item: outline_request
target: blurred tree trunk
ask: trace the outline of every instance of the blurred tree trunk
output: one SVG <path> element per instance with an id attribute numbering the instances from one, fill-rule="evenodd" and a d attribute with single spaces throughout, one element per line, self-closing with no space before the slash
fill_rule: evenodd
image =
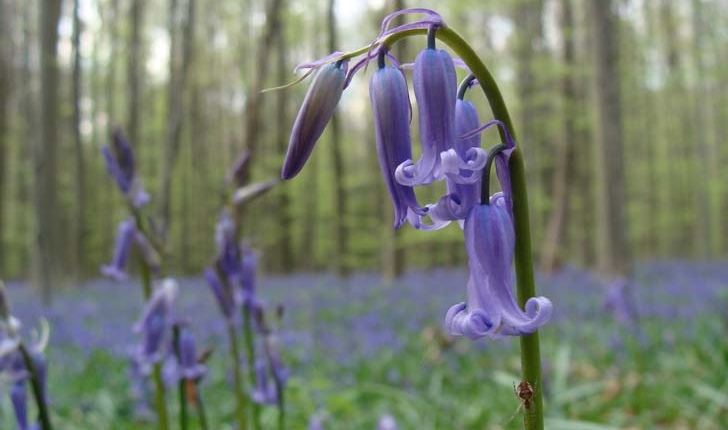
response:
<path id="1" fill-rule="evenodd" d="M 703 2 L 696 0 L 692 0 L 692 39 L 693 49 L 691 49 L 697 80 L 697 87 L 693 99 L 693 131 L 695 135 L 694 139 L 699 159 L 698 175 L 703 177 L 702 185 L 694 188 L 697 218 L 693 224 L 696 228 L 695 235 L 695 247 L 697 256 L 704 258 L 710 255 L 716 256 L 722 246 L 722 234 L 719 195 L 719 158 L 716 144 L 711 132 L 715 121 L 712 106 L 712 93 L 707 72 L 705 54 L 708 50 L 705 41 L 705 34 L 710 28 L 706 21 Z"/>
<path id="2" fill-rule="evenodd" d="M 73 25 L 74 29 L 72 38 L 73 52 L 73 121 L 75 167 L 76 171 L 74 176 L 75 186 L 75 200 L 73 232 L 73 247 L 74 265 L 77 281 L 81 274 L 85 252 L 85 235 L 86 231 L 85 210 L 86 191 L 85 186 L 85 164 L 81 132 L 81 117 L 80 100 L 82 95 L 80 40 L 83 29 L 79 14 L 79 6 L 80 0 L 73 0 Z"/>
<path id="3" fill-rule="evenodd" d="M 108 10 L 105 9 L 105 13 L 103 17 L 103 26 L 108 29 L 108 39 L 110 52 L 107 69 L 105 95 L 107 122 L 107 131 L 106 129 L 107 138 L 110 138 L 112 129 L 118 122 L 116 115 L 115 105 L 116 69 L 116 58 L 118 55 L 118 27 L 117 23 L 118 17 L 118 0 L 110 0 Z"/>
<path id="4" fill-rule="evenodd" d="M 560 261 L 564 256 L 562 251 L 564 247 L 564 228 L 570 204 L 570 196 L 569 183 L 573 176 L 573 144 L 576 138 L 575 118 L 576 90 L 574 76 L 577 65 L 575 56 L 574 23 L 571 0 L 560 0 L 560 24 L 562 40 L 562 59 L 564 69 L 560 84 L 563 112 L 563 137 L 556 145 L 554 157 L 554 170 L 551 191 L 553 203 L 552 209 L 547 226 L 541 254 L 540 266 L 543 271 L 550 272 L 558 268 Z"/>
<path id="5" fill-rule="evenodd" d="M 513 12 L 514 21 L 518 30 L 515 39 L 514 53 L 516 64 L 516 87 L 519 103 L 518 117 L 520 126 L 520 143 L 524 143 L 527 155 L 527 179 L 531 197 L 544 196 L 545 182 L 543 178 L 545 155 L 549 153 L 546 142 L 543 137 L 544 131 L 540 126 L 543 106 L 542 98 L 538 96 L 542 89 L 544 78 L 538 68 L 541 58 L 543 49 L 543 24 L 544 0 L 522 0 L 515 4 Z M 534 242 L 538 243 L 543 231 L 540 226 L 545 225 L 543 205 L 537 204 L 534 198 L 531 215 L 534 226 Z"/>
<path id="6" fill-rule="evenodd" d="M 178 36 L 181 19 L 179 17 L 179 0 L 171 0 L 169 12 L 170 55 L 169 64 L 169 77 L 167 94 L 166 127 L 164 154 L 162 162 L 162 184 L 160 196 L 161 220 L 163 231 L 167 231 L 170 223 L 172 192 L 172 178 L 176 161 L 179 151 L 182 126 L 184 97 L 189 67 L 192 61 L 194 41 L 195 9 L 196 0 L 187 0 L 187 9 L 184 24 L 181 44 Z"/>
<path id="7" fill-rule="evenodd" d="M 283 0 L 270 0 L 267 5 L 264 32 L 259 43 L 255 61 L 255 71 L 252 82 L 247 91 L 244 116 L 244 148 L 250 152 L 252 162 L 255 158 L 258 144 L 261 137 L 261 121 L 260 116 L 263 109 L 263 95 L 261 91 L 264 87 L 264 83 L 270 69 L 271 55 L 273 42 L 278 36 L 281 30 L 281 12 Z M 249 182 L 252 169 L 245 169 L 244 181 Z"/>
<path id="8" fill-rule="evenodd" d="M 5 204 L 6 200 L 6 161 L 9 155 L 9 148 L 6 142 L 9 140 L 8 119 L 10 112 L 9 106 L 10 90 L 10 83 L 12 78 L 11 57 L 12 52 L 11 45 L 11 23 L 8 17 L 8 8 L 5 7 L 5 0 L 0 0 L 0 202 L 4 202 L 0 208 L 0 244 L 5 244 L 5 228 L 6 212 L 9 205 Z M 5 258 L 6 246 L 2 245 L 0 248 L 0 274 L 7 273 Z"/>
<path id="9" fill-rule="evenodd" d="M 58 263 L 62 254 L 58 246 L 57 231 L 62 226 L 58 225 L 57 179 L 57 151 L 59 140 L 57 123 L 58 117 L 58 70 L 57 57 L 58 25 L 61 9 L 61 0 L 45 0 L 40 8 L 41 56 L 41 90 L 42 94 L 41 111 L 41 140 L 35 145 L 34 158 L 35 241 L 34 262 L 35 279 L 41 291 L 43 302 L 50 305 L 53 284 L 59 281 L 61 272 Z"/>
<path id="10" fill-rule="evenodd" d="M 347 213 L 346 188 L 344 182 L 344 161 L 341 147 L 343 143 L 341 137 L 339 115 L 335 112 L 329 125 L 330 137 L 330 146 L 333 170 L 332 184 L 334 189 L 334 215 L 333 219 L 334 225 L 334 239 L 333 260 L 334 270 L 338 276 L 347 276 L 349 272 L 348 263 L 348 240 L 346 224 Z M 336 0 L 329 0 L 327 10 L 328 52 L 334 52 L 337 48 L 337 26 L 335 8 Z"/>
<path id="11" fill-rule="evenodd" d="M 143 26 L 143 10 L 144 0 L 131 0 L 130 21 L 130 27 L 131 29 L 128 50 L 128 74 L 127 78 L 128 88 L 128 112 L 127 121 L 128 121 L 126 133 L 132 145 L 136 146 L 140 146 L 140 102 L 142 81 L 143 77 L 142 72 L 142 66 L 144 63 L 141 35 Z M 137 148 L 137 157 L 140 152 Z"/>
<path id="12" fill-rule="evenodd" d="M 277 210 L 278 221 L 276 254 L 278 258 L 277 269 L 283 273 L 289 273 L 293 271 L 294 261 L 292 242 L 292 221 L 290 204 L 289 187 L 281 186 L 277 188 Z M 282 124 L 289 124 L 289 115 L 288 108 L 290 101 L 290 91 L 276 91 L 276 123 L 277 125 L 275 135 L 277 153 L 282 157 L 285 153 L 289 134 L 289 129 Z M 289 68 L 287 60 L 287 36 L 283 28 L 278 34 L 276 51 L 277 59 L 277 82 L 286 82 L 289 78 Z M 280 8 L 285 9 L 285 3 Z"/>
<path id="13" fill-rule="evenodd" d="M 616 16 L 612 10 L 613 4 L 611 0 L 591 0 L 590 10 L 593 50 L 593 64 L 595 68 L 594 90 L 596 95 L 597 125 L 597 147 L 594 166 L 596 174 L 596 198 L 598 250 L 598 268 L 603 275 L 626 275 L 630 273 L 630 255 L 626 240 L 627 226 L 624 213 L 625 199 L 622 145 L 622 125 L 619 88 L 618 25 Z"/>
<path id="14" fill-rule="evenodd" d="M 381 206 L 380 212 L 381 214 L 380 218 L 384 227 L 384 237 L 381 255 L 381 259 L 382 275 L 385 282 L 392 283 L 394 279 L 403 274 L 406 266 L 406 250 L 402 243 L 401 236 L 403 231 L 393 229 L 393 223 L 392 206 L 388 204 L 389 198 L 386 186 L 382 180 L 377 180 L 377 186 L 378 196 L 376 200 Z M 401 61 L 408 57 L 408 49 L 407 38 L 396 44 L 394 48 L 396 57 Z M 406 8 L 406 4 L 405 0 L 392 0 L 392 10 L 401 10 Z M 400 25 L 404 23 L 403 16 L 396 20 L 395 25 Z M 379 169 L 378 163 L 375 158 L 375 172 Z"/>

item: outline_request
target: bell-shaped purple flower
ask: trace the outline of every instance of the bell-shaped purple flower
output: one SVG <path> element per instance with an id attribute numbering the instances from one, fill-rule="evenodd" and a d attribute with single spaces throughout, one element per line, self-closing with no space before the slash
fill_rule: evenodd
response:
<path id="1" fill-rule="evenodd" d="M 111 263 L 107 265 L 102 265 L 101 270 L 102 274 L 116 280 L 121 281 L 127 279 L 127 274 L 125 270 L 128 257 L 135 239 L 136 229 L 136 224 L 132 217 L 121 222 L 118 226 L 113 258 Z"/>
<path id="2" fill-rule="evenodd" d="M 300 108 L 293 126 L 287 151 L 281 171 L 281 178 L 285 180 L 292 178 L 300 172 L 311 153 L 315 144 L 329 122 L 342 95 L 347 74 L 346 63 L 338 62 L 334 64 L 327 64 L 319 68 Z"/>
<path id="3" fill-rule="evenodd" d="M 146 305 L 139 320 L 134 326 L 134 332 L 142 332 L 143 338 L 142 344 L 138 350 L 137 354 L 141 364 L 147 367 L 151 364 L 160 362 L 165 356 L 168 351 L 169 337 L 170 333 L 172 305 L 177 293 L 178 287 L 176 282 L 171 277 L 160 281 Z"/>
<path id="4" fill-rule="evenodd" d="M 456 167 L 457 174 L 447 174 L 446 179 L 447 194 L 440 199 L 437 203 L 429 207 L 429 215 L 435 224 L 439 223 L 465 219 L 473 206 L 480 204 L 481 182 L 481 172 L 476 170 L 462 169 Z M 471 102 L 457 99 L 456 106 L 455 126 L 456 136 L 462 136 L 477 128 L 480 124 L 476 108 Z M 458 138 L 455 142 L 455 147 L 444 153 L 457 159 L 466 159 L 472 154 L 474 149 L 480 150 L 481 139 L 479 134 L 475 134 L 466 138 Z M 444 162 L 446 157 L 442 157 Z"/>
<path id="5" fill-rule="evenodd" d="M 457 95 L 457 79 L 453 60 L 446 51 L 427 48 L 419 53 L 415 60 L 413 74 L 413 85 L 419 112 L 419 121 L 420 137 L 422 144 L 422 156 L 416 164 L 411 160 L 407 160 L 396 169 L 396 178 L 401 184 L 411 186 L 428 184 L 436 180 L 442 179 L 442 173 L 440 169 L 440 154 L 454 146 L 455 137 L 455 107 Z"/>
<path id="6" fill-rule="evenodd" d="M 398 183 L 395 178 L 395 171 L 399 165 L 412 157 L 409 126 L 410 108 L 409 95 L 405 78 L 401 70 L 388 66 L 379 69 L 372 76 L 369 89 L 374 118 L 377 152 L 381 171 L 388 189 L 394 209 L 394 228 L 399 228 L 407 218 L 408 212 L 412 211 L 419 214 L 425 213 L 418 203 L 412 187 Z"/>
<path id="7" fill-rule="evenodd" d="M 17 430 L 30 430 L 27 414 L 27 389 L 25 380 L 19 380 L 12 383 L 10 390 L 10 396 L 17 425 Z"/>
<path id="8" fill-rule="evenodd" d="M 197 362 L 197 358 L 196 345 L 194 336 L 188 327 L 183 324 L 180 328 L 178 341 L 179 367 L 179 376 L 183 378 L 195 381 L 199 380 L 204 374 L 206 370 L 205 366 Z"/>
<path id="9" fill-rule="evenodd" d="M 242 263 L 240 249 L 237 239 L 237 233 L 235 223 L 227 210 L 223 210 L 221 214 L 215 229 L 215 237 L 217 248 L 217 258 L 216 263 L 222 275 L 226 276 L 226 281 L 231 284 L 236 284 L 239 282 L 242 270 Z"/>
<path id="10" fill-rule="evenodd" d="M 514 275 L 511 267 L 515 248 L 515 237 L 511 216 L 504 205 L 504 201 L 498 194 L 491 199 L 491 205 L 476 205 L 465 220 L 464 231 L 466 248 L 468 253 L 470 274 L 467 286 L 467 294 L 468 302 L 454 305 L 448 310 L 445 320 L 445 326 L 452 335 L 463 335 L 474 340 L 484 336 L 497 337 L 507 335 L 519 335 L 532 333 L 550 320 L 552 312 L 552 302 L 544 297 L 532 297 L 526 302 L 525 313 L 517 304 L 513 294 L 514 282 Z"/>
<path id="11" fill-rule="evenodd" d="M 241 257 L 240 264 L 241 268 L 240 273 L 240 300 L 244 306 L 250 309 L 256 305 L 256 297 L 257 271 L 257 265 L 258 257 L 256 251 L 244 244 L 241 247 Z"/>
<path id="12" fill-rule="evenodd" d="M 268 377 L 268 370 L 264 361 L 260 360 L 256 362 L 256 386 L 252 389 L 251 396 L 252 400 L 259 404 L 265 404 L 276 405 L 279 401 L 278 393 L 275 382 Z"/>
<path id="13" fill-rule="evenodd" d="M 120 129 L 116 128 L 112 134 L 112 143 L 111 147 L 106 146 L 102 147 L 102 153 L 105 159 L 108 173 L 116 182 L 120 189 L 127 197 L 134 207 L 140 207 L 149 202 L 149 195 L 144 191 L 136 174 L 136 169 L 133 151 L 130 143 L 123 134 Z"/>
<path id="14" fill-rule="evenodd" d="M 226 282 L 221 282 L 217 274 L 214 270 L 207 268 L 204 273 L 204 276 L 210 287 L 213 293 L 222 313 L 228 321 L 232 321 L 234 317 L 236 308 L 233 294 L 230 287 L 230 284 Z"/>

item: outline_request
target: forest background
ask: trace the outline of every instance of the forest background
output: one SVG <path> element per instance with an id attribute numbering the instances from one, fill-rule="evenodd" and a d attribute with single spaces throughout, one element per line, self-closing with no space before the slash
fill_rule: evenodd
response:
<path id="1" fill-rule="evenodd" d="M 277 179 L 293 119 L 307 87 L 306 83 L 276 92 L 259 92 L 293 80 L 293 66 L 337 50 L 355 49 L 370 42 L 384 14 L 403 7 L 434 7 L 471 42 L 494 73 L 513 112 L 527 166 L 535 253 L 541 269 L 549 272 L 568 262 L 610 275 L 628 273 L 632 262 L 659 259 L 719 259 L 728 255 L 725 216 L 728 205 L 728 146 L 721 143 L 728 129 L 728 0 L 621 0 L 589 2 L 578 0 L 449 1 L 373 0 L 368 1 L 292 0 L 104 0 L 42 1 L 0 0 L 0 278 L 31 278 L 49 301 L 53 290 L 99 274 L 97 269 L 110 257 L 117 226 L 126 209 L 106 171 L 99 147 L 109 142 L 112 127 L 120 125 L 134 145 L 144 184 L 153 197 L 156 218 L 167 228 L 167 256 L 172 274 L 199 274 L 214 253 L 213 227 L 226 194 L 225 173 L 242 150 L 252 151 L 252 180 Z M 410 269 L 464 264 L 466 258 L 461 231 L 453 225 L 440 234 L 418 234 L 408 227 L 393 233 L 390 202 L 378 170 L 365 78 L 359 75 L 343 97 L 335 123 L 327 130 L 298 181 L 280 184 L 246 210 L 245 231 L 268 272 L 333 271 L 343 275 L 355 270 L 379 271 L 389 278 Z M 417 40 L 398 46 L 400 61 L 411 61 L 421 48 Z M 472 93 L 483 118 L 488 118 L 485 100 Z M 434 191 L 421 200 L 434 201 Z"/>

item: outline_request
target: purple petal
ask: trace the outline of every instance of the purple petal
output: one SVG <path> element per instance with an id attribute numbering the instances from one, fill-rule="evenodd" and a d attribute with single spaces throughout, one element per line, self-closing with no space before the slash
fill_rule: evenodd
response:
<path id="1" fill-rule="evenodd" d="M 306 95 L 293 126 L 286 156 L 282 167 L 281 176 L 284 180 L 291 179 L 300 172 L 311 153 L 316 142 L 320 137 L 331 118 L 342 94 L 346 77 L 345 65 L 329 64 L 320 68 Z"/>

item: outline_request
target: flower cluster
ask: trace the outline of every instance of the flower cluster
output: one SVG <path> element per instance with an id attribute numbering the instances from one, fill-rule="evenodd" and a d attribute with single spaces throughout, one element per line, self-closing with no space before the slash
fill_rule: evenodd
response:
<path id="1" fill-rule="evenodd" d="M 405 9 L 385 17 L 379 35 L 369 48 L 348 53 L 335 53 L 297 68 L 317 72 L 294 123 L 281 173 L 282 179 L 290 179 L 300 172 L 333 114 L 340 97 L 354 75 L 372 60 L 377 59 L 377 67 L 370 79 L 369 93 L 374 117 L 375 140 L 380 169 L 390 195 L 394 210 L 394 227 L 398 228 L 406 222 L 420 230 L 437 230 L 456 220 L 463 227 L 469 259 L 468 303 L 455 304 L 447 313 L 445 324 L 451 334 L 467 336 L 474 339 L 486 336 L 519 335 L 533 332 L 549 320 L 552 310 L 552 303 L 544 297 L 530 298 L 522 311 L 513 295 L 514 278 L 512 270 L 515 242 L 508 160 L 516 144 L 503 122 L 494 120 L 481 125 L 475 105 L 464 99 L 467 89 L 478 82 L 470 74 L 458 87 L 456 65 L 469 69 L 461 59 L 453 59 L 448 51 L 436 49 L 436 33 L 446 25 L 440 15 L 428 9 Z M 427 45 L 416 57 L 413 64 L 405 67 L 389 51 L 389 39 L 397 34 L 427 28 Z M 421 157 L 415 161 L 412 157 L 412 146 L 410 130 L 411 106 L 404 68 L 412 68 L 412 84 L 418 110 Z M 423 205 L 418 202 L 414 188 L 444 181 L 447 192 L 434 203 Z M 480 132 L 492 126 L 499 126 L 506 141 L 487 151 L 481 148 Z M 488 176 L 494 160 L 502 192 L 488 197 Z M 390 29 L 393 18 L 408 13 L 424 14 L 424 19 Z M 355 66 L 348 68 L 349 60 L 358 55 L 365 56 Z"/>

